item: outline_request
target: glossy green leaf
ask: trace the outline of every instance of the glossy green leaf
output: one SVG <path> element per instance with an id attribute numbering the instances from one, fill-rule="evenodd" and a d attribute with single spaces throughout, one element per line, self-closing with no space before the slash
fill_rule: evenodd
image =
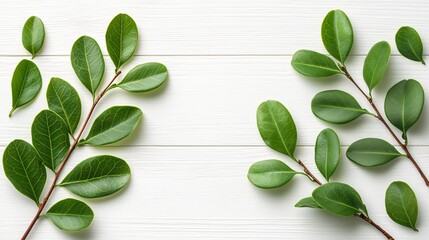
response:
<path id="1" fill-rule="evenodd" d="M 364 63 L 363 72 L 363 76 L 366 83 L 371 93 L 372 89 L 381 81 L 387 69 L 389 63 L 391 50 L 390 45 L 386 41 L 382 41 L 377 43 L 372 47 L 367 56 Z"/>
<path id="2" fill-rule="evenodd" d="M 119 87 L 127 91 L 132 92 L 147 92 L 157 88 L 161 86 L 167 79 L 168 75 L 167 68 L 162 64 L 153 62 L 149 63 L 141 64 L 133 68 L 124 78 L 121 82 L 111 87 Z"/>
<path id="3" fill-rule="evenodd" d="M 72 134 L 74 133 L 79 123 L 81 115 L 81 101 L 77 92 L 68 82 L 59 78 L 52 78 L 48 86 L 47 92 L 46 96 L 49 109 L 58 114 L 63 119 L 67 126 L 69 132 Z"/>
<path id="4" fill-rule="evenodd" d="M 256 186 L 264 189 L 277 188 L 282 186 L 289 182 L 294 176 L 298 173 L 292 169 L 286 164 L 279 160 L 264 160 L 255 163 L 251 166 L 248 172 L 248 178 L 251 183 Z"/>
<path id="5" fill-rule="evenodd" d="M 12 109 L 9 114 L 10 117 L 14 111 L 18 108 L 30 102 L 36 97 L 40 90 L 42 86 L 42 77 L 38 68 L 32 61 L 27 60 L 23 59 L 17 66 L 14 72 L 12 80 Z"/>
<path id="6" fill-rule="evenodd" d="M 335 171 L 337 167 L 341 157 L 340 152 L 341 148 L 339 139 L 337 135 L 334 130 L 328 128 L 321 131 L 318 136 L 316 141 L 315 148 L 315 159 L 316 165 L 319 170 L 328 182 L 329 179 Z"/>
<path id="7" fill-rule="evenodd" d="M 327 56 L 314 51 L 308 50 L 298 50 L 293 56 L 291 63 L 292 67 L 299 73 L 305 76 L 310 77 L 326 77 L 341 73 L 341 72 L 336 64 L 331 58 Z"/>
<path id="8" fill-rule="evenodd" d="M 368 111 L 362 108 L 358 103 L 353 96 L 343 91 L 337 90 L 327 90 L 316 94 L 311 103 L 312 112 L 320 119 L 327 122 L 339 124 L 342 124 L 350 122 L 356 119 L 360 116 L 364 114 L 368 114 Z"/>
<path id="9" fill-rule="evenodd" d="M 323 21 L 321 33 L 323 42 L 325 47 L 330 54 L 339 61 L 344 64 L 351 50 L 354 41 L 353 30 L 352 26 L 348 17 L 343 11 L 339 10 L 333 10 L 328 13 Z"/>
<path id="10" fill-rule="evenodd" d="M 390 184 L 386 192 L 385 201 L 386 210 L 390 218 L 397 223 L 404 226 L 411 228 L 417 232 L 416 225 L 418 214 L 418 204 L 416 196 L 414 192 L 409 185 L 404 182 L 397 181 Z"/>
<path id="11" fill-rule="evenodd" d="M 66 188 L 75 194 L 82 197 L 89 198 L 97 198 L 113 194 L 123 188 L 129 181 L 131 174 L 128 164 L 123 160 L 114 156 L 104 155 L 100 155 L 85 160 L 78 164 L 64 179 L 59 185 Z"/>
<path id="12" fill-rule="evenodd" d="M 45 37 L 45 32 L 44 25 L 41 19 L 35 16 L 31 16 L 26 22 L 23 28 L 22 33 L 22 42 L 24 47 L 27 51 L 31 53 L 32 57 L 34 58 L 37 53 L 39 52 L 43 45 Z"/>
<path id="13" fill-rule="evenodd" d="M 294 159 L 294 153 L 296 145 L 297 139 L 297 132 L 295 124 L 292 117 L 289 112 L 284 105 L 277 101 L 272 100 L 268 100 L 259 105 L 257 112 L 257 124 L 259 132 L 266 145 L 273 149 L 286 155 Z"/>
<path id="14" fill-rule="evenodd" d="M 407 133 L 408 129 L 412 127 L 416 123 L 420 116 L 422 112 L 424 104 L 424 91 L 422 87 L 418 81 L 410 79 L 411 80 L 403 80 L 394 85 L 392 88 L 390 88 L 386 95 L 385 102 L 385 113 L 388 119 L 392 124 L 403 132 L 402 138 L 407 141 Z"/>
<path id="15" fill-rule="evenodd" d="M 64 199 L 54 204 L 44 215 L 48 218 L 60 229 L 64 231 L 77 232 L 85 229 L 89 227 L 93 221 L 94 215 L 93 211 L 88 205 L 81 201 L 71 198 L 67 198 L 69 199 Z"/>
<path id="16" fill-rule="evenodd" d="M 350 160 L 360 165 L 368 167 L 376 166 L 381 165 L 387 163 L 400 156 L 403 155 L 397 151 L 394 146 L 385 141 L 381 139 L 373 138 L 366 138 L 357 141 L 351 144 L 347 150 L 346 155 Z"/>
<path id="17" fill-rule="evenodd" d="M 22 140 L 14 140 L 6 148 L 3 155 L 3 166 L 5 175 L 11 182 L 17 190 L 34 201 L 38 206 L 40 196 L 43 190 L 46 180 L 46 170 L 32 145 Z"/>
<path id="18" fill-rule="evenodd" d="M 307 197 L 302 199 L 295 204 L 295 207 L 299 207 L 300 208 L 304 207 L 311 208 L 317 208 L 321 209 L 320 205 L 311 197 Z"/>
<path id="19" fill-rule="evenodd" d="M 138 41 L 138 30 L 136 24 L 132 18 L 126 14 L 119 14 L 111 21 L 108 27 L 106 34 L 106 43 L 108 52 L 113 62 L 116 67 L 116 71 L 127 61 L 132 57 L 137 47 Z"/>
<path id="20" fill-rule="evenodd" d="M 413 28 L 408 26 L 405 26 L 400 28 L 396 34 L 395 39 L 398 50 L 403 56 L 411 60 L 421 62 L 422 64 L 426 64 L 425 63 L 423 59 L 423 46 L 422 41 L 417 31 Z"/>
<path id="21" fill-rule="evenodd" d="M 139 108 L 130 106 L 115 106 L 106 110 L 96 118 L 86 139 L 81 140 L 81 144 L 88 144 L 98 146 L 114 143 L 130 135 L 132 131 L 136 128 L 142 116 L 142 112 Z"/>

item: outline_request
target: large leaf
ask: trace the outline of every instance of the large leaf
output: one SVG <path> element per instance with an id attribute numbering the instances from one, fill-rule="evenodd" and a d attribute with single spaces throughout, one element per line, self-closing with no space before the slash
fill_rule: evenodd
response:
<path id="1" fill-rule="evenodd" d="M 297 172 L 292 169 L 286 164 L 279 160 L 263 160 L 265 161 L 260 161 L 253 164 L 250 168 L 248 172 L 248 178 L 252 184 L 258 187 L 268 189 L 273 188 L 277 188 L 282 186 L 289 182 L 297 173 Z"/>
<path id="2" fill-rule="evenodd" d="M 93 221 L 94 215 L 93 211 L 88 205 L 81 201 L 71 198 L 67 198 L 69 199 L 64 199 L 54 204 L 44 215 L 52 221 L 56 226 L 62 230 L 66 231 L 75 232 L 83 230 L 89 227 Z"/>
<path id="3" fill-rule="evenodd" d="M 161 86 L 167 79 L 168 75 L 167 68 L 162 64 L 154 62 L 150 63 L 141 64 L 133 68 L 124 78 L 121 82 L 111 87 L 119 87 L 127 91 L 132 92 L 147 92 L 157 88 Z"/>
<path id="4" fill-rule="evenodd" d="M 411 27 L 407 26 L 405 26 L 400 28 L 396 34 L 395 39 L 398 50 L 403 56 L 411 60 L 415 61 L 419 61 L 423 64 L 426 64 L 425 63 L 423 59 L 423 46 L 422 41 L 417 31 Z"/>
<path id="5" fill-rule="evenodd" d="M 412 127 L 416 123 L 420 116 L 422 112 L 424 103 L 424 91 L 422 87 L 418 81 L 410 79 L 411 80 L 403 80 L 394 85 L 387 93 L 385 100 L 385 113 L 387 117 L 392 124 L 403 132 L 402 138 L 407 141 L 407 133 L 408 129 Z"/>
<path id="6" fill-rule="evenodd" d="M 43 190 L 46 180 L 46 170 L 32 145 L 22 140 L 14 140 L 6 148 L 3 155 L 3 166 L 6 177 L 8 178 L 17 190 L 34 201 L 38 206 L 40 196 Z"/>
<path id="7" fill-rule="evenodd" d="M 81 115 L 81 102 L 78 94 L 76 90 L 67 82 L 59 78 L 52 78 L 48 87 L 46 96 L 49 109 L 60 115 L 67 125 L 68 131 L 72 134 L 75 132 L 76 128 L 79 123 Z"/>
<path id="8" fill-rule="evenodd" d="M 49 110 L 43 110 L 36 116 L 33 122 L 31 130 L 32 138 L 32 142 L 34 147 L 39 154 L 43 164 L 50 169 L 55 172 L 57 167 L 62 163 L 68 151 L 70 146 L 70 142 L 67 127 L 61 117 L 55 113 Z"/>
<path id="9" fill-rule="evenodd" d="M 123 188 L 129 181 L 131 174 L 128 164 L 123 160 L 114 156 L 104 155 L 100 155 L 85 160 L 78 164 L 64 179 L 59 185 L 66 188 L 75 194 L 82 197 L 89 198 L 97 198 L 113 194 Z"/>
<path id="10" fill-rule="evenodd" d="M 347 150 L 346 154 L 349 159 L 354 162 L 360 165 L 368 167 L 376 166 L 381 165 L 387 163 L 400 156 L 403 155 L 397 151 L 394 146 L 385 141 L 381 139 L 373 138 L 366 138 L 357 141 L 351 144 Z"/>
<path id="11" fill-rule="evenodd" d="M 368 215 L 366 208 L 358 192 L 350 186 L 346 184 L 337 182 L 331 182 L 322 185 L 315 189 L 312 194 L 313 199 L 325 210 L 336 215 L 343 216 L 351 216 L 360 213 Z"/>
<path id="12" fill-rule="evenodd" d="M 268 100 L 260 104 L 257 110 L 257 124 L 259 132 L 266 145 L 273 149 L 286 155 L 294 159 L 294 153 L 296 145 L 297 139 L 297 132 L 295 124 L 292 117 L 289 112 L 284 105 L 277 101 L 272 100 Z"/>
<path id="13" fill-rule="evenodd" d="M 74 70 L 79 79 L 86 88 L 95 96 L 96 91 L 102 80 L 104 75 L 105 65 L 103 55 L 101 50 L 97 42 L 92 38 L 88 36 L 82 36 L 75 42 L 72 48 L 71 57 L 71 63 Z"/>
<path id="14" fill-rule="evenodd" d="M 389 63 L 391 50 L 390 45 L 386 41 L 382 41 L 377 43 L 372 47 L 367 56 L 364 63 L 363 72 L 363 76 L 366 83 L 370 91 L 371 92 L 374 87 L 381 81 L 387 69 Z"/>
<path id="15" fill-rule="evenodd" d="M 137 47 L 138 41 L 138 30 L 136 24 L 133 19 L 129 16 L 125 14 L 119 14 L 111 21 L 108 27 L 106 34 L 106 43 L 108 52 L 113 62 L 116 67 L 116 71 L 127 61 L 132 57 Z"/>
<path id="16" fill-rule="evenodd" d="M 348 17 L 343 11 L 339 10 L 331 10 L 326 16 L 322 24 L 322 28 L 321 33 L 323 42 L 325 47 L 330 54 L 339 61 L 344 64 L 349 54 L 353 44 L 354 38 L 353 33 L 353 29 Z"/>
<path id="17" fill-rule="evenodd" d="M 354 120 L 360 116 L 369 112 L 362 108 L 354 98 L 354 97 L 347 93 L 343 91 L 337 90 L 327 90 L 316 94 L 311 103 L 312 112 L 320 119 L 327 122 L 339 124 L 342 124 L 350 122 Z"/>
<path id="18" fill-rule="evenodd" d="M 9 114 L 10 117 L 14 111 L 18 108 L 30 102 L 36 97 L 40 90 L 42 86 L 42 77 L 38 68 L 32 61 L 27 60 L 23 59 L 17 66 L 14 72 L 12 80 L 12 109 Z"/>
<path id="19" fill-rule="evenodd" d="M 315 159 L 316 165 L 319 170 L 328 182 L 329 179 L 335 171 L 337 167 L 341 157 L 340 152 L 341 148 L 339 139 L 337 135 L 334 130 L 328 128 L 321 131 L 318 136 L 316 141 L 315 148 Z"/>
<path id="20" fill-rule="evenodd" d="M 35 16 L 31 16 L 26 22 L 23 28 L 22 33 L 22 42 L 24 47 L 27 51 L 31 53 L 32 57 L 34 58 L 35 56 L 39 51 L 42 47 L 44 42 L 45 36 L 45 32 L 44 25 L 40 18 L 39 18 Z"/>
<path id="21" fill-rule="evenodd" d="M 298 50 L 293 56 L 291 63 L 292 67 L 298 72 L 303 75 L 309 77 L 326 77 L 341 73 L 336 64 L 331 58 L 327 56 L 314 51 L 308 50 Z"/>
<path id="22" fill-rule="evenodd" d="M 311 197 L 307 197 L 302 199 L 295 204 L 295 207 L 299 207 L 300 208 L 304 207 L 311 208 L 321 208 L 319 204 Z"/>
<path id="23" fill-rule="evenodd" d="M 106 110 L 96 118 L 86 139 L 82 140 L 80 144 L 88 144 L 98 146 L 114 143 L 128 136 L 137 126 L 142 116 L 142 112 L 139 108 L 130 106 L 115 106 Z"/>
<path id="24" fill-rule="evenodd" d="M 390 218 L 397 223 L 404 226 L 411 228 L 417 232 L 416 225 L 418 214 L 418 204 L 416 196 L 414 192 L 406 182 L 397 181 L 390 184 L 386 192 L 385 202 L 386 210 Z"/>

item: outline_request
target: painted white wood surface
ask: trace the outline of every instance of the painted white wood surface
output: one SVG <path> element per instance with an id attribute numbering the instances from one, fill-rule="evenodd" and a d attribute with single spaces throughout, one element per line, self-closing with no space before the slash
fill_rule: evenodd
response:
<path id="1" fill-rule="evenodd" d="M 92 1 L 0 1 L 0 156 L 8 143 L 15 138 L 30 140 L 29 128 L 33 118 L 46 104 L 44 96 L 50 77 L 60 77 L 66 79 L 78 89 L 83 100 L 91 98 L 76 78 L 69 62 L 69 52 L 74 41 L 81 35 L 89 35 L 97 39 L 105 54 L 104 33 L 111 18 L 119 12 L 126 12 L 135 19 L 139 27 L 141 39 L 137 57 L 124 67 L 124 73 L 137 63 L 152 61 L 162 62 L 169 68 L 170 78 L 167 85 L 154 93 L 142 95 L 130 95 L 115 89 L 101 104 L 96 113 L 113 104 L 131 104 L 142 108 L 144 112 L 143 122 L 133 136 L 111 147 L 94 148 L 86 147 L 75 151 L 67 169 L 71 169 L 79 160 L 101 153 L 115 154 L 127 160 L 132 167 L 133 177 L 130 185 L 121 193 L 107 200 L 89 201 L 97 216 L 90 230 L 77 234 L 63 234 L 45 219 L 37 224 L 30 239 L 286 239 L 382 239 L 381 235 L 359 219 L 335 217 L 315 210 L 293 208 L 295 202 L 311 193 L 314 185 L 299 176 L 286 187 L 272 191 L 256 189 L 246 180 L 246 171 L 253 161 L 271 158 L 287 159 L 264 146 L 256 129 L 255 112 L 259 103 L 267 99 L 281 100 L 292 113 L 299 128 L 299 147 L 296 153 L 316 172 L 313 160 L 313 144 L 318 132 L 325 127 L 337 129 L 345 150 L 348 144 L 363 137 L 380 137 L 392 140 L 377 120 L 367 116 L 347 126 L 334 126 L 319 121 L 311 113 L 310 102 L 313 95 L 322 90 L 336 88 L 353 91 L 364 107 L 369 107 L 346 80 L 338 76 L 330 79 L 310 80 L 297 75 L 290 67 L 291 54 L 302 47 L 325 52 L 320 39 L 320 25 L 324 16 L 330 9 L 339 8 L 347 12 L 353 24 L 356 37 L 349 65 L 351 72 L 364 88 L 361 72 L 364 55 L 375 42 L 386 39 L 393 45 L 395 31 L 402 25 L 411 25 L 421 33 L 425 45 L 429 45 L 429 2 L 422 0 L 400 1 L 336 1 L 232 0 L 200 1 L 196 0 Z M 350 183 L 360 191 L 372 217 L 397 239 L 429 239 L 429 191 L 422 183 L 409 161 L 402 159 L 386 166 L 369 170 L 356 166 L 344 157 L 334 179 Z M 11 120 L 7 116 L 11 104 L 10 81 L 15 66 L 23 58 L 29 57 L 20 43 L 22 25 L 30 15 L 40 16 L 46 25 L 47 35 L 45 47 L 35 61 L 42 71 L 44 82 L 42 92 L 32 104 L 17 111 Z M 17 239 L 23 232 L 35 212 L 33 203 L 19 194 L 6 179 L 1 167 L 0 180 L 0 239 Z M 412 186 L 420 198 L 419 234 L 395 224 L 387 216 L 384 209 L 384 193 L 389 183 L 395 180 L 405 180 Z M 396 48 L 392 47 L 394 56 L 384 81 L 375 92 L 377 104 L 382 108 L 384 95 L 388 87 L 403 78 L 416 78 L 429 90 L 429 68 L 398 56 Z M 425 113 L 410 133 L 411 150 L 425 171 L 429 173 L 429 128 L 425 127 L 429 115 L 426 101 Z M 72 195 L 60 188 L 55 192 L 49 204 Z M 108 67 L 105 81 L 112 76 L 113 68 L 107 56 Z M 84 115 L 90 103 L 84 100 Z"/>

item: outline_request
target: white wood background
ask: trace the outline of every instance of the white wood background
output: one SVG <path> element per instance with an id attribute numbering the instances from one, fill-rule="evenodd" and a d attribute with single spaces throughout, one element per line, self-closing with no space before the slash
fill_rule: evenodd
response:
<path id="1" fill-rule="evenodd" d="M 23 1 L 0 1 L 0 155 L 11 140 L 20 138 L 30 141 L 30 126 L 35 115 L 46 106 L 45 95 L 49 79 L 54 76 L 66 79 L 77 88 L 84 102 L 84 114 L 88 111 L 90 96 L 77 79 L 70 65 L 69 55 L 73 42 L 81 35 L 89 35 L 98 40 L 105 54 L 104 34 L 110 20 L 118 13 L 127 13 L 135 19 L 141 32 L 137 56 L 123 68 L 125 72 L 138 63 L 158 60 L 169 68 L 170 78 L 166 87 L 149 94 L 130 95 L 118 90 L 112 91 L 101 103 L 95 115 L 113 104 L 129 104 L 139 106 L 144 112 L 143 122 L 131 137 L 113 146 L 96 148 L 84 147 L 75 151 L 65 170 L 69 170 L 81 160 L 99 153 L 115 154 L 127 160 L 133 171 L 132 181 L 124 191 L 108 199 L 88 201 L 96 215 L 92 229 L 76 234 L 63 233 L 45 219 L 39 220 L 29 239 L 145 239 L 149 240 L 178 239 L 383 239 L 382 235 L 360 219 L 335 217 L 317 210 L 293 208 L 295 202 L 310 194 L 315 185 L 298 176 L 286 187 L 270 191 L 257 189 L 247 181 L 246 174 L 249 166 L 255 161 L 272 158 L 282 159 L 298 170 L 287 158 L 265 147 L 256 129 L 255 112 L 258 104 L 267 99 L 275 99 L 284 103 L 293 114 L 299 130 L 297 154 L 316 173 L 313 161 L 313 145 L 318 132 L 327 126 L 337 130 L 345 150 L 349 144 L 363 137 L 381 137 L 393 141 L 379 122 L 367 116 L 349 125 L 337 126 L 320 122 L 310 112 L 311 97 L 320 90 L 338 88 L 353 91 L 364 107 L 369 107 L 346 80 L 340 77 L 314 80 L 303 78 L 290 68 L 291 55 L 298 49 L 305 48 L 325 52 L 320 37 L 320 25 L 328 10 L 339 8 L 348 14 L 354 27 L 355 43 L 348 64 L 351 72 L 364 88 L 361 73 L 364 56 L 374 43 L 386 39 L 392 46 L 393 54 L 387 76 L 375 92 L 377 103 L 382 107 L 384 95 L 390 86 L 403 78 L 416 78 L 429 91 L 429 68 L 401 57 L 394 46 L 394 35 L 400 26 L 411 25 L 419 31 L 427 48 L 429 41 L 429 2 L 425 0 L 354 1 L 318 0 L 307 1 L 265 0 L 154 0 L 131 1 L 127 0 Z M 398 239 L 429 239 L 429 191 L 409 161 L 402 159 L 378 168 L 364 169 L 352 163 L 344 157 L 333 179 L 351 184 L 360 191 L 372 218 Z M 11 105 L 10 81 L 15 66 L 21 59 L 30 57 L 21 44 L 21 28 L 30 15 L 37 15 L 44 21 L 47 32 L 45 46 L 35 61 L 41 70 L 44 79 L 42 92 L 32 104 L 17 111 L 11 119 L 6 117 Z M 0 181 L 0 239 L 16 239 L 20 237 L 36 211 L 34 204 L 15 190 L 5 177 L 1 166 Z M 418 222 L 419 234 L 390 221 L 384 209 L 384 192 L 393 180 L 407 181 L 419 197 L 420 211 Z M 425 172 L 429 174 L 429 126 L 429 103 L 427 99 L 424 114 L 409 133 L 411 150 Z M 48 205 L 72 195 L 63 189 L 57 189 Z M 106 54 L 107 71 L 105 81 L 113 76 L 113 68 Z"/>

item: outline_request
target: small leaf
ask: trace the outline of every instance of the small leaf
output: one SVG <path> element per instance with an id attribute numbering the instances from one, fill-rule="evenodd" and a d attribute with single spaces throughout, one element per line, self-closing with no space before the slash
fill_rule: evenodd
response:
<path id="1" fill-rule="evenodd" d="M 284 105 L 277 101 L 269 100 L 264 102 L 258 107 L 257 114 L 257 123 L 259 132 L 266 145 L 275 150 L 288 156 L 294 159 L 294 153 L 296 145 L 297 139 L 297 132 L 295 124 L 292 117 L 289 112 Z"/>
<path id="2" fill-rule="evenodd" d="M 317 208 L 321 209 L 320 205 L 311 197 L 307 197 L 302 199 L 294 205 L 296 206 L 294 207 L 298 207 L 300 208 L 304 207 L 311 208 Z"/>
<path id="3" fill-rule="evenodd" d="M 287 183 L 298 173 L 292 169 L 287 165 L 279 160 L 263 160 L 265 161 L 260 161 L 253 164 L 250 168 L 247 175 L 250 182 L 254 185 L 258 187 L 266 189 L 275 188 L 281 187 Z"/>
<path id="4" fill-rule="evenodd" d="M 58 114 L 65 122 L 71 135 L 75 132 L 76 128 L 79 123 L 81 115 L 81 101 L 77 92 L 69 83 L 59 78 L 52 78 L 48 87 L 46 95 L 49 109 Z"/>
<path id="5" fill-rule="evenodd" d="M 131 174 L 128 164 L 123 160 L 114 156 L 104 155 L 99 155 L 85 160 L 78 164 L 64 179 L 59 185 L 66 188 L 75 194 L 82 197 L 89 198 L 98 198 L 113 194 L 123 188 L 129 181 Z"/>
<path id="6" fill-rule="evenodd" d="M 320 119 L 327 122 L 338 124 L 342 124 L 350 122 L 356 119 L 360 116 L 364 114 L 368 114 L 368 111 L 362 108 L 354 98 L 354 97 L 347 93 L 343 91 L 337 90 L 327 90 L 316 94 L 311 103 L 312 112 Z"/>
<path id="7" fill-rule="evenodd" d="M 44 42 L 45 36 L 45 32 L 44 25 L 40 18 L 39 18 L 35 16 L 31 16 L 26 22 L 23 28 L 22 33 L 22 42 L 25 49 L 32 54 L 33 59 L 35 56 L 39 51 L 42 47 Z"/>
<path id="8" fill-rule="evenodd" d="M 75 42 L 72 48 L 71 57 L 71 63 L 74 70 L 79 79 L 86 88 L 95 96 L 96 91 L 102 81 L 105 69 L 105 65 L 103 55 L 99 46 L 97 42 L 92 38 L 88 36 L 82 36 Z"/>
<path id="9" fill-rule="evenodd" d="M 38 206 L 40 196 L 43 190 L 46 180 L 46 170 L 32 145 L 22 140 L 14 140 L 6 148 L 3 155 L 3 166 L 6 177 L 8 178 L 17 190 L 34 201 Z"/>
<path id="10" fill-rule="evenodd" d="M 394 146 L 385 141 L 381 139 L 373 138 L 366 138 L 357 141 L 351 144 L 347 150 L 346 154 L 349 159 L 354 162 L 358 164 L 363 166 L 370 167 L 381 165 L 387 163 L 400 156 L 403 155 L 397 151 Z"/>
<path id="11" fill-rule="evenodd" d="M 326 77 L 334 75 L 342 72 L 338 68 L 336 64 L 331 58 L 327 56 L 314 51 L 308 50 L 298 50 L 293 56 L 291 63 L 292 67 L 298 72 L 303 75 L 309 77 Z"/>
<path id="12" fill-rule="evenodd" d="M 31 130 L 32 136 L 32 142 L 34 147 L 39 154 L 43 164 L 50 169 L 55 172 L 57 167 L 62 163 L 69 149 L 70 145 L 69 137 L 67 128 L 64 122 L 59 115 L 49 110 L 43 110 L 36 116 L 33 122 Z"/>
<path id="13" fill-rule="evenodd" d="M 126 75 L 122 81 L 112 87 L 119 87 L 127 91 L 132 92 L 147 92 L 157 88 L 161 86 L 167 79 L 168 75 L 167 69 L 163 64 L 152 62 L 154 63 L 149 63 L 141 64 L 135 67 Z"/>
<path id="14" fill-rule="evenodd" d="M 382 41 L 377 43 L 372 47 L 367 56 L 364 63 L 363 72 L 363 76 L 366 83 L 371 93 L 372 89 L 381 81 L 387 69 L 389 63 L 391 50 L 390 45 L 386 41 Z"/>
<path id="15" fill-rule="evenodd" d="M 352 26 L 348 17 L 343 11 L 339 10 L 331 10 L 326 16 L 322 24 L 322 31 L 321 29 L 322 40 L 327 51 L 335 58 L 343 64 L 346 60 L 349 54 L 352 47 L 354 41 L 353 30 Z"/>
<path id="16" fill-rule="evenodd" d="M 68 198 L 60 201 L 53 205 L 44 215 L 51 220 L 60 230 L 66 231 L 75 232 L 83 230 L 89 227 L 93 221 L 94 215 L 93 211 L 88 205 L 81 201 L 72 198 Z"/>
<path id="17" fill-rule="evenodd" d="M 416 229 L 416 225 L 418 214 L 418 204 L 416 196 L 414 192 L 406 182 L 397 181 L 390 184 L 386 192 L 385 202 L 386 210 L 390 218 L 397 223 L 403 226 L 409 227 L 416 231 L 419 231 Z"/>
<path id="18" fill-rule="evenodd" d="M 128 136 L 137 126 L 142 116 L 142 112 L 139 108 L 130 106 L 116 106 L 110 108 L 106 110 L 96 118 L 88 135 L 86 139 L 81 141 L 81 144 L 88 144 L 98 146 L 114 143 Z"/>
<path id="19" fill-rule="evenodd" d="M 106 34 L 106 43 L 108 52 L 112 60 L 116 67 L 116 71 L 127 61 L 132 57 L 137 47 L 138 41 L 138 30 L 136 24 L 132 18 L 126 14 L 119 14 L 111 21 L 108 27 Z"/>
<path id="20" fill-rule="evenodd" d="M 396 34 L 395 39 L 398 50 L 403 56 L 411 60 L 415 61 L 419 61 L 423 64 L 425 64 L 424 60 L 423 59 L 423 46 L 422 41 L 417 31 L 413 28 L 408 26 L 405 26 L 400 28 Z"/>
<path id="21" fill-rule="evenodd" d="M 337 167 L 341 157 L 340 152 L 341 148 L 338 136 L 333 129 L 328 128 L 321 131 L 318 136 L 316 141 L 315 148 L 315 160 L 317 167 L 326 180 L 329 181 L 329 179 L 335 171 Z"/>
<path id="22" fill-rule="evenodd" d="M 40 90 L 42 86 L 42 77 L 38 68 L 32 61 L 27 60 L 23 59 L 17 66 L 14 72 L 12 80 L 12 97 L 13 101 L 12 105 L 12 109 L 9 114 L 10 117 L 14 111 L 18 108 L 30 102 L 36 97 Z"/>
<path id="23" fill-rule="evenodd" d="M 403 139 L 407 141 L 407 133 L 408 129 L 412 127 L 417 121 L 421 115 L 424 103 L 424 91 L 422 87 L 418 81 L 412 79 L 408 80 L 403 80 L 394 85 L 392 88 L 390 88 L 386 95 L 385 102 L 385 112 L 387 117 L 392 124 L 403 132 Z"/>

